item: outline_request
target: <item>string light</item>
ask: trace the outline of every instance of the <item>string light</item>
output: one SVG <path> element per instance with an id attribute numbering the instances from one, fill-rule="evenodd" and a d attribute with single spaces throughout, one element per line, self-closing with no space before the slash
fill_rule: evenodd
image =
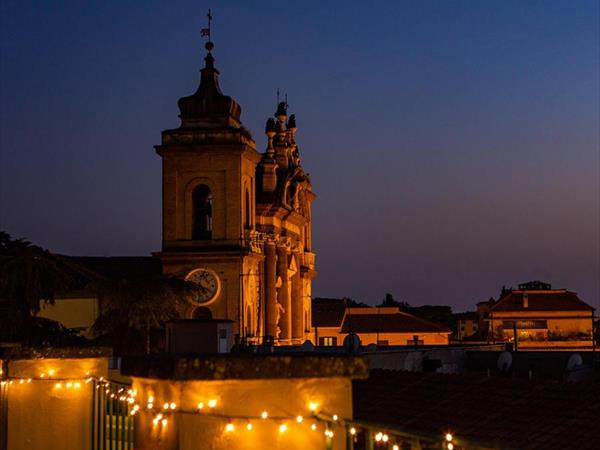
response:
<path id="1" fill-rule="evenodd" d="M 106 381 L 103 377 L 97 378 L 88 371 L 85 378 L 73 379 L 56 378 L 52 380 L 47 379 L 55 373 L 53 369 L 39 374 L 39 378 L 7 378 L 0 381 L 1 386 L 16 383 L 21 385 L 35 381 L 53 381 L 54 389 L 78 389 L 82 387 L 83 383 L 88 384 L 94 382 L 94 389 L 104 388 L 107 397 L 126 403 L 126 413 L 134 417 L 143 407 L 136 402 L 137 390 L 129 389 L 121 383 Z M 268 419 L 279 421 L 278 432 L 282 434 L 290 430 L 289 422 L 294 420 L 299 424 L 303 424 L 306 418 L 301 415 L 281 416 L 270 417 L 267 411 L 263 410 L 259 417 L 245 416 L 247 417 L 228 416 L 217 413 L 214 417 L 228 420 L 225 427 L 227 433 L 235 433 L 235 426 L 232 420 L 246 420 L 245 427 L 247 431 L 254 431 L 254 426 L 251 420 L 259 418 L 264 420 Z M 313 412 L 313 420 L 309 421 L 310 429 L 316 432 L 319 428 L 318 422 L 324 424 L 324 434 L 327 439 L 333 439 L 334 431 L 330 428 L 334 422 L 340 422 L 351 436 L 355 436 L 359 430 L 348 420 L 341 418 L 336 414 L 329 415 L 318 411 L 319 405 L 312 400 L 308 405 L 308 409 Z M 160 424 L 165 428 L 168 423 L 168 415 L 176 412 L 186 414 L 203 411 L 207 405 L 212 411 L 217 405 L 217 399 L 197 402 L 197 409 L 191 411 L 177 410 L 177 404 L 172 401 L 164 401 L 161 413 L 156 414 L 152 421 L 154 425 Z M 374 436 L 374 440 L 379 443 L 387 443 L 391 440 L 389 435 L 379 430 Z M 453 435 L 449 432 L 443 434 L 446 450 L 454 450 Z M 152 411 L 155 400 L 154 395 L 150 394 L 147 398 L 147 408 Z M 389 448 L 393 450 L 400 450 L 400 446 L 392 441 Z"/>

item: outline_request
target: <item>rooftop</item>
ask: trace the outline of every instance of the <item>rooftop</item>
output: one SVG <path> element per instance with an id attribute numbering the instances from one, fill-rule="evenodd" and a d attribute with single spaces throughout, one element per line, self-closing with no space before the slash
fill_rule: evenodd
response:
<path id="1" fill-rule="evenodd" d="M 509 293 L 492 306 L 492 312 L 505 311 L 522 311 L 526 310 L 531 311 L 593 311 L 593 308 L 578 297 L 576 293 L 568 291 L 565 289 L 559 289 L 555 290 L 519 291 L 513 291 Z M 524 307 L 524 296 L 527 295 L 527 307 Z"/>
<path id="2" fill-rule="evenodd" d="M 531 450 L 574 448 L 580 450 L 595 449 L 600 441 L 600 428 L 597 421 L 600 416 L 600 383 L 586 383 L 532 382 L 528 380 L 492 377 L 449 375 L 380 370 L 372 370 L 369 379 L 353 381 L 353 407 L 356 420 L 429 436 L 441 436 L 450 430 L 457 438 L 499 449 L 517 449 L 526 448 Z"/>
<path id="3" fill-rule="evenodd" d="M 449 333 L 450 330 L 442 326 L 429 321 L 398 310 L 394 313 L 386 312 L 379 314 L 376 308 L 373 308 L 373 312 L 369 314 L 364 313 L 358 314 L 346 314 L 342 326 L 341 333 L 348 333 L 352 332 L 359 333 L 391 333 L 430 332 Z"/>

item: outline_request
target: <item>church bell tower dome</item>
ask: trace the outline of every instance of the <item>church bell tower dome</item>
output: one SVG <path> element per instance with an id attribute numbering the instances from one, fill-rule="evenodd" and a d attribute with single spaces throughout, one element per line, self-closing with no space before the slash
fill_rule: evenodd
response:
<path id="1" fill-rule="evenodd" d="M 179 99 L 178 104 L 180 110 L 181 128 L 241 128 L 241 107 L 234 99 L 223 94 L 219 86 L 219 72 L 214 66 L 214 58 L 211 54 L 215 44 L 208 41 L 204 47 L 209 51 L 205 58 L 205 66 L 201 71 L 201 79 L 199 87 L 194 94 Z"/>

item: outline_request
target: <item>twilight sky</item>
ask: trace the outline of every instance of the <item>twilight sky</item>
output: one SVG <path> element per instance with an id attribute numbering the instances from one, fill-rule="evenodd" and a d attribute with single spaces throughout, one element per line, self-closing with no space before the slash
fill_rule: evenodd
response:
<path id="1" fill-rule="evenodd" d="M 223 91 L 241 103 L 243 124 L 252 131 L 260 149 L 265 149 L 264 122 L 274 113 L 277 87 L 288 94 L 291 112 L 297 115 L 300 152 L 318 197 L 314 206 L 313 230 L 319 275 L 314 283 L 313 296 L 347 296 L 373 304 L 387 293 L 412 304 L 451 304 L 458 312 L 499 293 L 500 287 L 537 278 L 577 292 L 589 303 L 600 308 L 599 6 L 597 1 L 464 1 L 314 2 L 180 1 L 158 2 L 30 2 L 1 0 L 0 11 L 0 228 L 57 252 L 82 255 L 146 255 L 161 248 L 160 159 L 152 149 L 160 140 L 160 130 L 178 126 L 176 99 L 196 90 L 204 51 L 199 29 L 205 25 L 207 7 L 213 7 L 215 54 Z"/>

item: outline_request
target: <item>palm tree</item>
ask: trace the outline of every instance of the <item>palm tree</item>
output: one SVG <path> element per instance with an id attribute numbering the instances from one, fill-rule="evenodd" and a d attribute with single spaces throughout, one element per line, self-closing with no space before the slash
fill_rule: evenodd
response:
<path id="1" fill-rule="evenodd" d="M 196 287 L 191 283 L 179 279 L 157 276 L 153 277 L 129 280 L 124 279 L 102 282 L 96 287 L 100 303 L 100 314 L 94 325 L 94 330 L 100 335 L 111 336 L 114 344 L 123 342 L 122 337 L 142 334 L 144 341 L 145 353 L 149 355 L 151 348 L 151 335 L 152 331 L 163 327 L 165 322 L 180 316 L 181 307 L 186 301 L 186 297 Z"/>
<path id="2" fill-rule="evenodd" d="M 73 277 L 73 271 L 57 256 L 23 239 L 13 239 L 8 233 L 0 231 L 0 298 L 4 311 L 0 318 L 3 337 L 11 340 L 18 339 L 28 340 L 28 332 L 32 327 L 35 315 L 40 309 L 40 302 L 53 304 L 56 295 L 69 290 Z"/>

